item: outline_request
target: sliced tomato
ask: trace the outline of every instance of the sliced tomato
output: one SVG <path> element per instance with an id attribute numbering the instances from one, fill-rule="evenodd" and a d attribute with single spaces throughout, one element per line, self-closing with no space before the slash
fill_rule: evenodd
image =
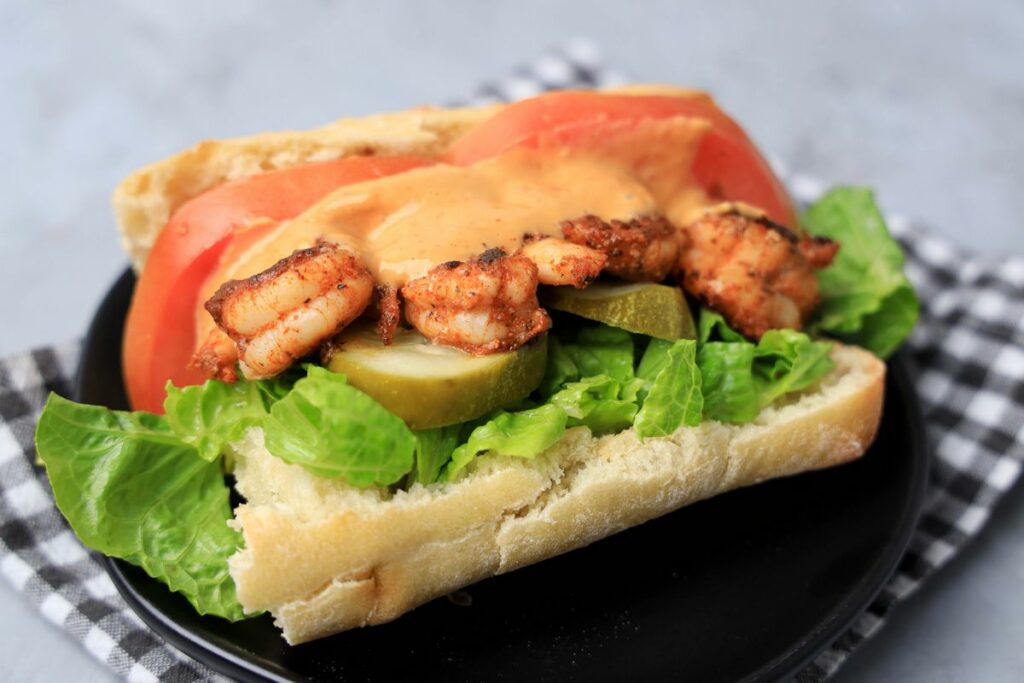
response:
<path id="1" fill-rule="evenodd" d="M 394 157 L 354 157 L 278 170 L 227 182 L 196 197 L 179 207 L 158 236 L 135 288 L 123 338 L 122 361 L 126 388 L 132 408 L 161 413 L 167 379 L 179 386 L 200 383 L 206 379 L 202 373 L 188 367 L 195 345 L 195 317 L 200 289 L 228 247 L 237 252 L 272 229 L 277 223 L 294 217 L 338 187 L 393 174 L 434 163 L 417 157 L 398 156 Z"/>
<path id="2" fill-rule="evenodd" d="M 661 119 L 680 116 L 700 118 L 710 122 L 711 128 L 700 142 L 692 170 L 695 178 L 712 199 L 743 201 L 762 208 L 774 220 L 787 225 L 795 225 L 795 215 L 791 200 L 765 160 L 743 130 L 706 95 L 698 93 L 689 96 L 633 95 L 618 95 L 587 92 L 562 92 L 547 94 L 512 104 L 455 142 L 446 156 L 452 164 L 466 165 L 495 156 L 516 146 L 537 146 L 542 140 L 570 146 L 579 141 L 591 141 L 600 137 L 594 132 L 606 128 L 619 130 L 625 126 L 648 119 Z"/>

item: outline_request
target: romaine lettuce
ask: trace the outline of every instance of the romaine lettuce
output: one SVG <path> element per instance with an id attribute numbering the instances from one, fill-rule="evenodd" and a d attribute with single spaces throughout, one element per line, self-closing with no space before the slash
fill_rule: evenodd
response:
<path id="1" fill-rule="evenodd" d="M 622 430 L 632 425 L 637 412 L 638 407 L 633 398 L 620 396 L 624 386 L 623 382 L 607 375 L 596 375 L 568 384 L 550 399 L 551 403 L 561 408 L 568 417 L 567 426 L 586 426 L 598 435 Z M 627 389 L 633 385 L 627 381 Z"/>
<path id="2" fill-rule="evenodd" d="M 164 409 L 167 422 L 173 432 L 181 441 L 195 447 L 202 458 L 210 462 L 216 460 L 227 444 L 240 438 L 247 428 L 260 424 L 267 413 L 268 396 L 260 388 L 260 383 L 241 380 L 234 383 L 226 383 L 215 380 L 207 380 L 204 384 L 178 388 L 168 381 Z"/>
<path id="3" fill-rule="evenodd" d="M 703 404 L 701 375 L 696 362 L 696 342 L 692 340 L 678 340 L 673 343 L 653 338 L 645 351 L 637 372 L 644 383 L 644 404 L 637 414 L 634 425 L 640 437 L 664 436 L 672 433 L 682 425 L 695 426 L 700 423 Z"/>
<path id="4" fill-rule="evenodd" d="M 548 335 L 548 354 L 545 375 L 535 393 L 543 398 L 547 398 L 554 394 L 566 383 L 579 379 L 581 373 L 574 362 L 572 352 L 554 335 Z"/>
<path id="5" fill-rule="evenodd" d="M 628 381 L 634 377 L 634 337 L 627 331 L 600 324 L 580 329 L 573 343 L 563 345 L 563 349 L 576 368 L 580 378 L 606 375 L 622 382 Z"/>
<path id="6" fill-rule="evenodd" d="M 818 272 L 822 301 L 815 312 L 812 327 L 866 348 L 883 358 L 895 351 L 912 330 L 919 315 L 919 303 L 912 287 L 903 272 L 904 256 L 899 245 L 890 235 L 871 191 L 864 188 L 842 187 L 833 190 L 809 207 L 801 221 L 808 232 L 838 240 L 841 246 L 832 265 Z"/>
<path id="7" fill-rule="evenodd" d="M 84 544 L 107 555 L 125 559 L 184 595 L 200 613 L 219 616 L 234 621 L 244 618 L 226 562 L 242 543 L 242 535 L 227 525 L 232 516 L 227 487 L 218 461 L 210 462 L 200 457 L 195 448 L 178 440 L 163 417 L 143 412 L 128 413 L 75 403 L 51 393 L 36 429 L 36 449 L 45 465 L 57 505 Z"/>
<path id="8" fill-rule="evenodd" d="M 719 314 L 702 308 L 698 325 L 702 341 L 697 352 L 697 361 L 703 380 L 704 414 L 708 418 L 730 423 L 745 423 L 753 420 L 761 409 L 785 394 L 807 388 L 833 369 L 834 364 L 830 357 L 832 343 L 813 340 L 804 333 L 793 330 L 769 330 L 756 345 L 745 340 L 732 330 Z"/>
<path id="9" fill-rule="evenodd" d="M 415 431 L 417 442 L 415 458 L 415 466 L 411 474 L 409 483 L 431 484 L 437 481 L 445 464 L 449 461 L 455 448 L 459 445 L 463 427 L 462 423 L 443 427 Z"/>
<path id="10" fill-rule="evenodd" d="M 300 465 L 315 475 L 330 478 L 342 478 L 351 485 L 359 487 L 391 485 L 403 477 L 413 468 L 417 439 L 402 419 L 391 413 L 368 395 L 349 385 L 345 376 L 310 364 L 307 376 L 297 381 L 290 392 L 271 406 L 270 413 L 262 423 L 266 447 L 269 452 L 287 462 Z"/>
<path id="11" fill-rule="evenodd" d="M 767 331 L 755 347 L 754 380 L 757 387 L 760 407 L 766 406 L 785 394 L 807 388 L 835 367 L 830 357 L 832 343 L 811 340 L 806 334 L 787 329 Z"/>
<path id="12" fill-rule="evenodd" d="M 758 413 L 760 405 L 754 380 L 753 371 L 755 346 L 747 341 L 733 342 L 716 341 L 703 343 L 697 351 L 697 363 L 702 377 L 703 407 L 705 417 L 723 422 L 742 423 L 752 421 Z"/>
<path id="13" fill-rule="evenodd" d="M 454 450 L 451 460 L 446 467 L 443 476 L 446 481 L 453 481 L 458 475 L 478 454 L 493 450 L 506 455 L 531 458 L 541 453 L 559 440 L 565 431 L 568 415 L 558 406 L 551 403 L 514 413 L 502 411 L 472 431 L 466 442 Z"/>
<path id="14" fill-rule="evenodd" d="M 747 342 L 746 338 L 731 328 L 720 313 L 707 308 L 702 308 L 699 313 L 698 324 L 698 341 L 703 344 L 713 339 L 729 342 Z"/>

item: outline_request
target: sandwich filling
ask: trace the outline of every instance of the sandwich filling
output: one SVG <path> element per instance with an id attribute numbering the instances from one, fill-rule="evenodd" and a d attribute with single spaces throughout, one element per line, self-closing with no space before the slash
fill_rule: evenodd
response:
<path id="1" fill-rule="evenodd" d="M 538 286 L 586 287 L 600 276 L 633 281 L 662 282 L 671 276 L 691 294 L 724 313 L 739 330 L 756 341 L 770 328 L 800 329 L 818 301 L 814 270 L 829 265 L 838 245 L 826 238 L 811 240 L 769 220 L 758 208 L 726 204 L 710 214 L 707 209 L 715 203 L 690 171 L 710 124 L 702 118 L 676 116 L 641 120 L 628 128 L 613 127 L 603 139 L 519 146 L 468 165 L 437 164 L 337 189 L 292 220 L 282 222 L 242 253 L 233 253 L 208 276 L 200 297 L 208 302 L 194 321 L 199 349 L 192 364 L 223 380 L 232 380 L 237 365 L 248 380 L 272 377 L 335 336 L 372 304 L 363 271 L 378 287 L 379 332 L 386 344 L 403 319 L 431 341 L 477 355 L 516 350 L 550 327 L 550 319 L 536 297 Z M 323 265 L 346 259 L 365 268 L 346 279 L 337 267 L 312 268 L 305 255 L 315 242 Z"/>

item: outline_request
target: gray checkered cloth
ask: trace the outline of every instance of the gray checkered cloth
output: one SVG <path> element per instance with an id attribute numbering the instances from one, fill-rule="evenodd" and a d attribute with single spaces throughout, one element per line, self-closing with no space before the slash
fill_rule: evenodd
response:
<path id="1" fill-rule="evenodd" d="M 924 303 L 921 320 L 907 346 L 919 372 L 917 382 L 934 459 L 924 513 L 909 548 L 887 586 L 849 630 L 796 676 L 798 681 L 820 681 L 832 674 L 857 646 L 881 627 L 889 610 L 959 552 L 983 528 L 995 504 L 1016 483 L 1024 457 L 1024 257 L 985 261 L 964 253 L 907 220 L 892 215 L 889 224 L 908 254 L 907 272 Z M 70 397 L 79 349 L 78 342 L 39 349 L 0 361 L 0 569 L 8 581 L 40 610 L 43 616 L 80 641 L 89 653 L 131 681 L 185 681 L 218 679 L 217 675 L 174 649 L 146 628 L 121 599 L 95 555 L 82 548 L 56 509 L 43 471 L 34 465 L 33 433 L 37 417 L 50 390 Z M 506 78 L 484 86 L 471 103 L 522 98 L 548 89 L 608 85 L 623 80 L 599 62 L 596 50 L 587 42 L 575 40 Z M 824 186 L 804 176 L 784 174 L 798 200 L 808 202 L 819 196 Z"/>

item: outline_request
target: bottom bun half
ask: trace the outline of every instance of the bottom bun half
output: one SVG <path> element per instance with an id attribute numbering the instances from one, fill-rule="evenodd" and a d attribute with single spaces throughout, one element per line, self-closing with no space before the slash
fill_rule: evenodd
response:
<path id="1" fill-rule="evenodd" d="M 229 560 L 240 600 L 248 611 L 270 610 L 288 642 L 297 644 L 355 627 L 387 622 L 425 602 L 472 583 L 575 549 L 693 502 L 765 480 L 843 463 L 861 456 L 874 438 L 882 412 L 885 365 L 865 350 L 837 345 L 832 355 L 838 367 L 815 388 L 762 411 L 755 423 L 737 426 L 708 421 L 695 428 L 682 428 L 669 437 L 639 439 L 633 430 L 597 438 L 585 428 L 570 429 L 561 441 L 534 460 L 494 455 L 479 458 L 456 483 L 413 487 L 408 491 L 357 490 L 339 482 L 318 478 L 267 453 L 260 430 L 252 428 L 238 445 L 237 487 L 247 502 L 237 508 L 235 525 L 244 533 L 245 546 Z"/>

